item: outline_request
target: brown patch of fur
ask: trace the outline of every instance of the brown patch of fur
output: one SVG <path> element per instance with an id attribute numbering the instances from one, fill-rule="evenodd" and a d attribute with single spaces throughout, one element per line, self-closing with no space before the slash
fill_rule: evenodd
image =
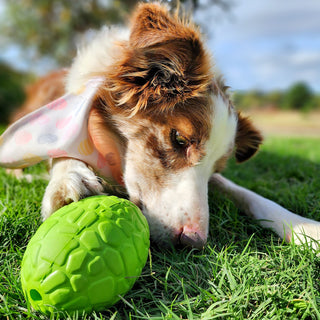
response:
<path id="1" fill-rule="evenodd" d="M 152 155 L 157 159 L 159 159 L 161 164 L 164 169 L 168 169 L 177 170 L 194 165 L 200 161 L 205 154 L 204 148 L 204 144 L 206 140 L 206 135 L 202 134 L 201 130 L 198 131 L 191 121 L 185 117 L 180 115 L 178 116 L 172 116 L 166 117 L 166 123 L 156 124 L 161 127 L 161 135 L 164 140 L 160 140 L 153 132 L 152 127 L 143 133 L 146 137 L 148 150 L 150 150 Z M 174 130 L 184 137 L 187 142 L 186 146 L 180 146 L 174 143 L 174 138 L 172 135 L 172 130 Z"/>
<path id="2" fill-rule="evenodd" d="M 199 39 L 199 31 L 197 26 L 189 20 L 182 20 L 177 14 L 173 15 L 170 15 L 166 7 L 159 4 L 154 3 L 152 4 L 142 4 L 138 5 L 131 19 L 132 31 L 130 38 L 130 45 L 136 47 L 145 47 L 153 45 L 153 44 L 165 41 L 169 39 L 184 38 L 190 38 Z M 144 33 L 148 30 L 147 34 Z M 141 37 L 142 33 L 144 37 Z"/>
<path id="3" fill-rule="evenodd" d="M 190 99 L 188 102 L 181 105 L 176 105 L 174 114 L 169 114 L 169 116 L 165 119 L 165 123 L 182 133 L 190 140 L 194 141 L 199 142 L 204 139 L 208 139 L 211 127 L 211 123 L 212 117 L 211 112 L 210 103 L 209 99 Z"/>
<path id="4" fill-rule="evenodd" d="M 210 85 L 212 78 L 210 59 L 201 42 L 198 29 L 191 23 L 183 21 L 176 16 L 172 16 L 164 7 L 157 4 L 141 4 L 133 15 L 131 33 L 129 42 L 120 44 L 122 54 L 112 67 L 102 74 L 106 79 L 104 84 L 97 93 L 96 104 L 100 104 L 99 110 L 108 118 L 108 111 L 112 114 L 121 114 L 131 119 L 130 124 L 139 123 L 135 134 L 136 138 L 146 141 L 147 147 L 155 158 L 159 159 L 163 168 L 177 169 L 196 164 L 204 155 L 204 143 L 208 138 L 211 127 L 210 104 Z M 187 148 L 175 148 L 170 140 L 170 133 L 173 128 L 189 140 Z M 149 119 L 151 123 L 161 127 L 166 141 L 160 141 L 151 129 L 144 127 L 139 119 Z"/>
<path id="5" fill-rule="evenodd" d="M 185 117 L 173 117 L 173 119 L 170 119 L 171 124 L 170 122 L 169 124 L 170 126 L 176 128 L 176 129 L 178 132 L 189 140 L 194 140 L 196 132 L 195 128 L 193 124 L 190 120 Z"/>
<path id="6" fill-rule="evenodd" d="M 122 56 L 105 75 L 106 81 L 100 96 L 105 96 L 107 106 L 113 101 L 112 105 L 132 116 L 137 113 L 154 114 L 172 111 L 178 103 L 183 103 L 190 99 L 201 98 L 207 94 L 212 77 L 210 60 L 201 42 L 199 31 L 190 23 L 183 22 L 176 16 L 171 16 L 164 7 L 154 4 L 143 4 L 138 7 L 133 19 L 129 43 L 122 45 Z"/>
<path id="7" fill-rule="evenodd" d="M 255 128 L 249 118 L 242 116 L 240 112 L 238 112 L 238 124 L 236 138 L 236 151 L 235 155 L 237 162 L 241 163 L 247 160 L 253 156 L 257 151 L 259 147 L 263 140 L 263 138 L 259 130 Z"/>
<path id="8" fill-rule="evenodd" d="M 151 150 L 154 157 L 159 160 L 163 168 L 168 169 L 172 167 L 168 151 L 163 144 L 160 143 L 155 135 L 151 133 L 146 139 L 146 145 L 149 150 Z"/>
<path id="9" fill-rule="evenodd" d="M 64 88 L 65 84 L 65 77 L 67 73 L 67 70 L 62 70 L 54 71 L 39 79 L 37 81 L 26 88 L 26 99 L 24 103 L 20 108 L 13 112 L 10 118 L 11 123 L 16 121 L 21 118 L 27 114 L 52 101 L 58 98 L 64 94 L 65 90 Z"/>

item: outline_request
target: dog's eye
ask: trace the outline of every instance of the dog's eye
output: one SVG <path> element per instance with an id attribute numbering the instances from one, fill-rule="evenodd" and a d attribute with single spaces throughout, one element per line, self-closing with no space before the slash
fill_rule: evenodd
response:
<path id="1" fill-rule="evenodd" d="M 189 140 L 178 132 L 177 130 L 173 129 L 171 131 L 171 139 L 172 143 L 175 148 L 184 148 L 188 146 L 189 144 Z"/>

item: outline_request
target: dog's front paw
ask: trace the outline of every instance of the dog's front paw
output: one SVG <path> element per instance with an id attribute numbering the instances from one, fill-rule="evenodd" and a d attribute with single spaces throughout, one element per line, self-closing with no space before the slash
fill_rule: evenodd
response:
<path id="1" fill-rule="evenodd" d="M 99 194 L 103 194 L 104 188 L 99 177 L 98 177 L 83 163 L 79 161 L 70 159 L 57 163 L 52 170 L 52 177 L 47 187 L 43 198 L 41 214 L 43 220 L 47 219 L 51 214 L 63 206 L 89 196 Z"/>

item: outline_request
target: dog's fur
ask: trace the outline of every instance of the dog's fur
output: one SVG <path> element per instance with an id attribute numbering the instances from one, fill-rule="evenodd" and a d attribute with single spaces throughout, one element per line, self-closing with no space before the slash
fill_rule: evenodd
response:
<path id="1" fill-rule="evenodd" d="M 139 5 L 133 14 L 130 29 L 103 29 L 88 46 L 80 50 L 65 80 L 64 73 L 60 72 L 60 83 L 66 82 L 66 92 L 77 92 L 92 77 L 101 76 L 105 79 L 94 99 L 92 108 L 95 116 L 88 122 L 103 140 L 103 127 L 112 133 L 122 159 L 124 184 L 131 200 L 141 208 L 149 223 L 152 239 L 160 243 L 171 242 L 200 248 L 204 246 L 208 235 L 209 214 L 207 194 L 208 182 L 213 174 L 222 171 L 228 158 L 234 154 L 238 162 L 243 162 L 255 154 L 262 140 L 262 136 L 249 120 L 235 110 L 227 90 L 212 61 L 197 27 L 189 21 L 182 20 L 176 15 L 171 15 L 165 6 L 156 3 Z M 62 158 L 53 161 L 50 181 L 43 198 L 42 215 L 44 220 L 61 206 L 87 196 L 104 192 L 101 180 L 86 164 L 78 160 Z M 253 208 L 257 199 L 247 190 L 238 188 L 220 175 L 213 175 L 211 182 L 238 202 L 239 206 L 258 218 L 269 219 L 268 212 L 262 217 L 258 214 L 262 208 Z M 283 224 L 292 222 L 277 217 L 274 223 L 279 234 L 290 240 L 290 230 L 283 235 Z M 265 199 L 260 197 L 258 201 L 264 209 Z M 48 99 L 41 99 L 41 104 L 48 103 Z"/>

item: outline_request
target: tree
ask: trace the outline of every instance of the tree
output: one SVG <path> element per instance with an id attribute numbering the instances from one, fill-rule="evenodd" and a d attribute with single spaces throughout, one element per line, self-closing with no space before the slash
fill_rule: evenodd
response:
<path id="1" fill-rule="evenodd" d="M 310 103 L 313 98 L 313 94 L 311 90 L 308 86 L 308 85 L 303 82 L 299 82 L 297 83 L 292 85 L 288 90 L 284 97 L 284 104 L 286 108 L 300 109 L 301 110 L 309 107 Z"/>
<path id="2" fill-rule="evenodd" d="M 23 101 L 25 96 L 24 89 L 24 80 L 27 81 L 28 75 L 18 72 L 14 70 L 7 65 L 0 62 L 0 115 L 1 113 L 0 120 L 1 124 L 7 123 L 9 116 L 14 109 L 14 108 L 19 106 Z"/>
<path id="3" fill-rule="evenodd" d="M 41 57 L 51 57 L 61 66 L 69 65 L 75 54 L 76 48 L 80 35 L 91 29 L 97 29 L 106 24 L 119 24 L 126 20 L 128 14 L 137 3 L 137 0 L 78 0 L 74 1 L 66 0 L 19 0 L 15 1 L 6 1 L 5 6 L 5 19 L 0 19 L 1 37 L 6 39 L 8 43 L 12 43 L 12 39 L 24 49 L 34 48 L 37 59 Z M 215 5 L 227 10 L 232 0 L 207 0 L 205 5 L 210 6 Z M 181 2 L 191 5 L 191 10 L 203 7 L 202 1 L 198 0 L 181 0 Z M 177 5 L 178 0 L 165 1 L 173 6 Z"/>
<path id="4" fill-rule="evenodd" d="M 266 95 L 265 100 L 267 105 L 269 106 L 278 108 L 282 106 L 283 102 L 283 95 L 284 95 L 282 91 L 278 90 L 274 90 L 268 93 L 266 93 Z"/>
<path id="5" fill-rule="evenodd" d="M 21 0 L 17 1 L 8 1 L 5 6 L 7 18 L 3 23 L 2 32 L 10 42 L 13 39 L 24 48 L 34 47 L 39 56 L 52 56 L 59 64 L 63 65 L 70 62 L 75 53 L 76 48 L 75 43 L 79 35 L 90 29 L 95 29 L 106 23 L 110 23 L 114 24 L 123 21 L 127 11 L 137 2 L 132 0 L 111 1 L 105 2 L 97 0 L 79 0 L 75 1 L 63 0 Z"/>

